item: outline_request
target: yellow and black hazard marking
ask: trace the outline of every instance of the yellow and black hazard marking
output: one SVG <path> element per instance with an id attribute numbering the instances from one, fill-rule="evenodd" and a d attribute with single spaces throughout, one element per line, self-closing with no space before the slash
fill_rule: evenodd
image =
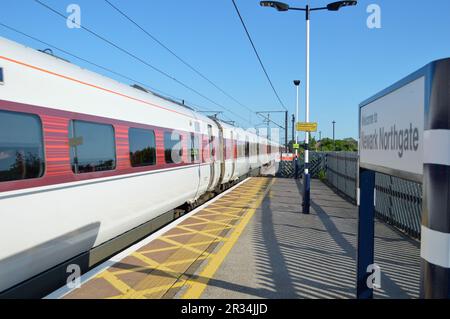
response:
<path id="1" fill-rule="evenodd" d="M 185 220 L 156 239 L 132 253 L 86 282 L 81 287 L 70 292 L 63 298 L 134 298 L 138 299 L 147 298 L 171 298 L 183 288 L 182 298 L 199 298 L 207 284 L 221 264 L 237 240 L 265 196 L 272 182 L 270 178 L 251 178 L 200 211 Z"/>

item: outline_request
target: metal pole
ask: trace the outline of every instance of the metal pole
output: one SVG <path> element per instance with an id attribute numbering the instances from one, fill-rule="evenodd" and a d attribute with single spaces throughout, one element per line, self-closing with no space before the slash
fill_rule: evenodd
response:
<path id="1" fill-rule="evenodd" d="M 297 122 L 299 118 L 299 87 L 300 86 L 296 85 L 296 118 Z M 298 143 L 298 132 L 297 130 L 296 135 L 295 142 Z M 296 149 L 296 157 L 298 154 L 298 149 Z"/>
<path id="2" fill-rule="evenodd" d="M 299 116 L 299 89 L 300 81 L 298 80 L 294 80 L 294 83 L 296 87 L 296 118 L 295 118 L 298 122 Z M 299 175 L 299 162 L 298 155 L 299 157 L 298 150 L 297 148 L 295 151 L 294 173 L 295 179 L 298 179 Z M 295 143 L 298 144 L 298 131 L 296 131 Z"/>
<path id="3" fill-rule="evenodd" d="M 295 126 L 295 116 L 296 115 L 292 114 L 292 140 L 291 138 L 292 142 L 294 142 L 294 138 Z"/>
<path id="4" fill-rule="evenodd" d="M 288 111 L 286 111 L 285 114 L 285 141 L 286 151 L 287 153 L 288 145 Z"/>
<path id="5" fill-rule="evenodd" d="M 309 132 L 306 132 L 305 137 L 305 160 L 304 179 L 303 214 L 309 214 L 310 206 L 310 185 L 309 162 Z M 310 8 L 308 4 L 306 7 L 306 82 L 305 86 L 306 90 L 306 123 L 309 123 L 309 77 L 310 69 L 309 71 L 310 63 Z"/>
<path id="6" fill-rule="evenodd" d="M 375 195 L 374 191 L 375 187 L 375 173 L 376 172 L 360 168 L 359 171 L 359 185 L 358 185 L 360 194 L 358 218 L 357 255 L 357 299 L 373 299 L 373 287 L 368 284 L 370 274 L 367 268 L 374 264 L 374 224 L 375 204 L 374 206 Z"/>
<path id="7" fill-rule="evenodd" d="M 336 151 L 335 136 L 335 123 L 337 122 L 333 121 L 332 123 L 333 125 L 333 143 L 334 147 L 333 145 L 333 150 Z"/>

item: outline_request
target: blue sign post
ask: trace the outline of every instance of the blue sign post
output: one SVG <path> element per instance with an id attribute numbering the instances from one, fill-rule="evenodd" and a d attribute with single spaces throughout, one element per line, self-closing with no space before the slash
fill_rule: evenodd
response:
<path id="1" fill-rule="evenodd" d="M 373 290 L 371 286 L 367 284 L 368 278 L 370 274 L 367 270 L 369 266 L 374 264 L 374 221 L 375 207 L 374 203 L 375 175 L 374 171 L 359 168 L 360 197 L 362 200 L 359 206 L 358 217 L 358 235 L 357 258 L 357 299 L 369 299 L 373 297 Z"/>
<path id="2" fill-rule="evenodd" d="M 359 161 L 358 202 L 359 206 L 358 225 L 357 270 L 357 298 L 362 299 L 373 298 L 372 272 L 374 268 L 374 234 L 375 190 L 375 171 L 422 183 L 423 193 L 421 240 L 421 298 L 450 298 L 450 58 L 434 61 L 360 104 L 359 111 Z"/>

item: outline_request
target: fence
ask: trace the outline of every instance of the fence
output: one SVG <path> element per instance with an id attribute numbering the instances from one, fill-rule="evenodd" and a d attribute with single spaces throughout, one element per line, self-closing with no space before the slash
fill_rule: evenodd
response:
<path id="1" fill-rule="evenodd" d="M 312 177 L 315 178 L 319 177 L 320 171 L 324 171 L 325 167 L 325 158 L 327 153 L 321 152 L 310 152 L 310 159 L 309 170 Z M 295 174 L 294 165 L 294 161 L 280 161 L 278 171 L 276 174 L 277 177 L 293 178 Z M 299 161 L 299 174 L 302 174 L 304 167 L 304 161 Z"/>
<path id="2" fill-rule="evenodd" d="M 408 181 L 395 177 L 377 173 L 376 176 L 376 204 L 375 211 L 378 218 L 394 226 L 415 238 L 420 238 L 422 195 L 422 185 L 418 183 Z M 320 176 L 320 172 L 324 173 L 325 181 L 339 193 L 356 204 L 357 188 L 357 153 L 351 152 L 310 152 L 311 156 L 310 172 L 312 177 L 316 178 Z M 286 171 L 290 170 L 290 174 L 284 175 L 282 169 L 277 176 L 293 177 L 294 172 L 292 162 L 282 162 L 280 167 Z M 300 164 L 300 173 L 303 169 L 304 165 L 302 161 Z"/>
<path id="3" fill-rule="evenodd" d="M 379 173 L 376 173 L 376 202 L 375 213 L 378 218 L 388 223 L 393 225 L 413 237 L 420 238 L 422 195 L 422 185 L 417 183 Z M 326 180 L 336 189 L 354 202 L 356 202 L 357 190 L 357 153 L 349 152 L 334 152 L 325 154 L 325 166 Z"/>

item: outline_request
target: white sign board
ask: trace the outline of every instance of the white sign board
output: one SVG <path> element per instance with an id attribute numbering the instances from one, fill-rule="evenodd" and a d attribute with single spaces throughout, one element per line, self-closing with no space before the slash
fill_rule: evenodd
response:
<path id="1" fill-rule="evenodd" d="M 402 172 L 420 177 L 423 173 L 423 140 L 425 96 L 425 77 L 423 76 L 387 94 L 360 108 L 360 166 L 398 176 L 395 172 Z"/>

